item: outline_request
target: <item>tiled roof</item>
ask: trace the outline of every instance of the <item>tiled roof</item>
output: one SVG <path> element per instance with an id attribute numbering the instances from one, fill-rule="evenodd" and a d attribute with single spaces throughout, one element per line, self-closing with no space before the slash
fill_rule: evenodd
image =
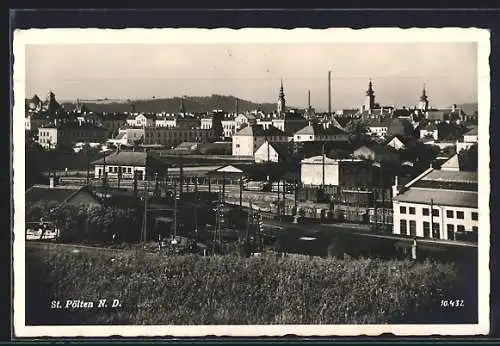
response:
<path id="1" fill-rule="evenodd" d="M 151 156 L 144 152 L 120 151 L 106 156 L 106 164 L 113 165 L 119 165 L 140 166 L 145 166 L 147 161 Z M 94 161 L 93 164 L 104 164 L 104 160 L 102 157 L 101 159 Z"/>
<path id="2" fill-rule="evenodd" d="M 434 170 L 422 178 L 422 180 L 436 181 L 441 182 L 473 183 L 477 183 L 478 179 L 478 172 L 458 171 L 452 171 Z"/>
<path id="3" fill-rule="evenodd" d="M 254 136 L 258 137 L 275 136 L 285 136 L 285 133 L 277 128 L 270 126 L 268 129 L 264 130 L 264 128 L 260 125 L 249 125 L 238 131 L 235 135 L 244 136 Z"/>
<path id="4" fill-rule="evenodd" d="M 327 128 L 324 128 L 323 125 L 317 124 L 312 124 L 303 128 L 295 133 L 297 135 L 335 135 L 346 134 L 346 132 L 339 128 L 334 126 L 331 126 Z"/>
<path id="5" fill-rule="evenodd" d="M 429 131 L 434 131 L 438 129 L 437 125 L 434 123 L 429 123 L 421 129 Z"/>
<path id="6" fill-rule="evenodd" d="M 397 201 L 431 205 L 431 198 L 434 205 L 452 206 L 461 207 L 478 208 L 478 193 L 474 191 L 459 191 L 455 190 L 433 189 L 411 187 L 410 189 L 393 198 Z"/>
<path id="7" fill-rule="evenodd" d="M 26 207 L 30 207 L 42 202 L 51 202 L 55 203 L 59 205 L 67 201 L 79 192 L 84 189 L 84 187 L 78 186 L 58 186 L 52 187 L 45 185 L 35 185 L 28 189 L 25 193 L 25 199 Z"/>
<path id="8" fill-rule="evenodd" d="M 477 136 L 478 134 L 478 127 L 476 126 L 474 126 L 463 135 L 470 136 Z"/>

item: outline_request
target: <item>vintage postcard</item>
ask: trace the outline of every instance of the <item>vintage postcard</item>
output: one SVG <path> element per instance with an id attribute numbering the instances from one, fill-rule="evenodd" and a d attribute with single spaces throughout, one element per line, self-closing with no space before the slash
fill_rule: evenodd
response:
<path id="1" fill-rule="evenodd" d="M 197 336 L 376 336 L 386 332 L 398 335 L 486 335 L 490 329 L 489 212 L 490 32 L 473 28 L 408 29 L 384 28 L 353 30 L 348 28 L 279 30 L 270 29 L 128 29 L 124 30 L 78 29 L 17 30 L 14 34 L 13 164 L 14 212 L 13 246 L 14 288 L 14 337 Z"/>

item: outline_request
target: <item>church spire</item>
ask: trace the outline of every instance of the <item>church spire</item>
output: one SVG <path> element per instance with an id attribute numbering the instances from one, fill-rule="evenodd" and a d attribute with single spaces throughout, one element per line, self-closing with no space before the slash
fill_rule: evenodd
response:
<path id="1" fill-rule="evenodd" d="M 426 89 L 426 85 L 425 84 L 423 85 L 422 94 L 420 100 L 423 101 L 427 101 Z"/>
<path id="2" fill-rule="evenodd" d="M 184 114 L 185 113 L 185 109 L 184 98 L 181 98 L 180 103 L 180 113 Z"/>
<path id="3" fill-rule="evenodd" d="M 285 106 L 286 102 L 285 101 L 285 97 L 283 85 L 283 79 L 281 79 L 280 89 L 279 93 L 277 109 L 278 113 L 280 114 L 285 111 Z"/>
<path id="4" fill-rule="evenodd" d="M 364 110 L 372 112 L 370 111 L 375 108 L 375 95 L 371 78 L 370 78 L 368 86 L 368 90 L 366 92 L 364 108 Z"/>

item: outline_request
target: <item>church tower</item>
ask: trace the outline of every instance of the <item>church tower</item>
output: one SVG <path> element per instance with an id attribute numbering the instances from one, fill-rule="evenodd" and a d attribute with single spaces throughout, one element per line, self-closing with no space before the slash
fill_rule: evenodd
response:
<path id="1" fill-rule="evenodd" d="M 427 111 L 429 107 L 429 103 L 428 98 L 426 94 L 425 84 L 424 84 L 421 97 L 420 96 L 420 100 L 418 104 L 418 109 L 422 111 Z"/>
<path id="2" fill-rule="evenodd" d="M 283 82 L 281 79 L 281 84 L 279 94 L 277 106 L 277 110 L 278 114 L 281 114 L 285 112 L 285 97 L 283 87 Z"/>
<path id="3" fill-rule="evenodd" d="M 370 79 L 368 87 L 368 89 L 366 92 L 365 101 L 363 109 L 367 111 L 370 111 L 374 109 L 375 107 L 375 94 L 373 88 L 371 79 Z"/>
<path id="4" fill-rule="evenodd" d="M 185 114 L 186 110 L 185 112 L 185 106 L 183 97 L 182 99 L 181 97 L 179 110 L 181 114 Z"/>

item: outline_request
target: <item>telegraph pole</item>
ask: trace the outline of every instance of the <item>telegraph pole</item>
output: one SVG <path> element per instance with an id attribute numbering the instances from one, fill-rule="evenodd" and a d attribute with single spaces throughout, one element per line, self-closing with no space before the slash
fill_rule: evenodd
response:
<path id="1" fill-rule="evenodd" d="M 243 185 L 243 179 L 244 178 L 240 177 L 239 184 L 239 206 L 242 207 L 242 201 Z"/>

